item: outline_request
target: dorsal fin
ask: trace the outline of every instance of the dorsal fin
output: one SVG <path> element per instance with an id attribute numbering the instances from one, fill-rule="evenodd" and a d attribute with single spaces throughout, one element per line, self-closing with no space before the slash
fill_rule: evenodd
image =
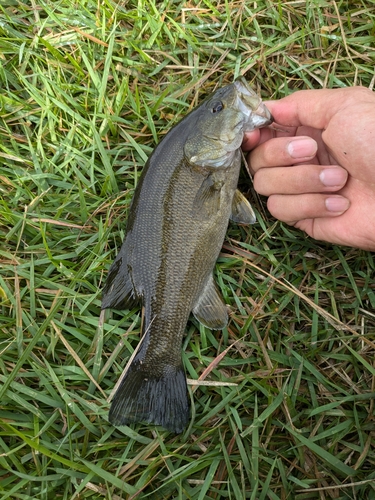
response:
<path id="1" fill-rule="evenodd" d="M 133 286 L 130 266 L 122 259 L 121 250 L 109 270 L 105 285 L 102 294 L 102 309 L 110 308 L 119 309 L 130 309 L 136 305 L 139 301 L 139 298 Z"/>

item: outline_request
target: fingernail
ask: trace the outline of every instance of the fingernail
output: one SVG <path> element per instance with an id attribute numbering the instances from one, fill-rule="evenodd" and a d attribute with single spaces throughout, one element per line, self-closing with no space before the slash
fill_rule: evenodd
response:
<path id="1" fill-rule="evenodd" d="M 347 172 L 340 168 L 329 168 L 322 170 L 319 176 L 321 181 L 324 186 L 329 187 L 337 187 L 342 186 L 345 184 L 347 177 Z"/>
<path id="2" fill-rule="evenodd" d="M 325 203 L 327 210 L 331 212 L 335 212 L 337 213 L 344 212 L 348 209 L 350 204 L 349 200 L 343 197 L 339 196 L 335 197 L 332 197 L 326 198 Z"/>
<path id="3" fill-rule="evenodd" d="M 287 148 L 289 155 L 293 158 L 300 158 L 311 157 L 315 155 L 317 150 L 317 143 L 313 139 L 305 138 L 300 139 L 296 138 L 288 144 Z"/>

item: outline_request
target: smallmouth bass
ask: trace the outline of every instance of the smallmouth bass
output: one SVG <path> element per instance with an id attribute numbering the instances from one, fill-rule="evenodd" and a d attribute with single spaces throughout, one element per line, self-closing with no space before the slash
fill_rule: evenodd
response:
<path id="1" fill-rule="evenodd" d="M 102 308 L 128 309 L 139 303 L 144 305 L 144 325 L 140 348 L 131 363 L 114 397 L 109 414 L 110 423 L 118 426 L 141 421 L 156 424 L 176 433 L 182 432 L 189 420 L 189 403 L 186 380 L 181 354 L 181 343 L 190 312 L 204 325 L 212 329 L 224 329 L 228 320 L 227 309 L 214 283 L 213 269 L 222 246 L 229 221 L 246 224 L 255 222 L 254 213 L 248 201 L 236 188 L 241 164 L 241 146 L 245 132 L 269 125 L 273 120 L 267 108 L 242 78 L 233 83 L 214 92 L 171 129 L 155 149 L 146 163 L 135 191 L 129 214 L 124 242 L 109 271 L 103 291 Z"/>

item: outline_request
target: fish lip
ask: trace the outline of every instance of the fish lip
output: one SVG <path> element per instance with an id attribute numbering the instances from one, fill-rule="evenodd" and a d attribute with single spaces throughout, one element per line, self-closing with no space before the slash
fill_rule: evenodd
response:
<path id="1" fill-rule="evenodd" d="M 264 124 L 261 126 L 267 126 L 274 122 L 274 119 L 271 113 L 258 95 L 248 84 L 244 77 L 240 77 L 235 80 L 234 84 L 236 89 L 238 93 L 237 100 L 237 105 L 241 112 L 250 118 L 250 114 L 254 114 L 259 117 L 264 119 Z"/>
<path id="2" fill-rule="evenodd" d="M 266 119 L 267 121 L 266 126 L 270 125 L 274 122 L 274 118 L 269 110 L 263 102 L 261 102 L 261 103 L 257 109 L 257 110 L 254 111 L 255 114 Z"/>
<path id="3" fill-rule="evenodd" d="M 249 86 L 247 81 L 246 80 L 243 76 L 239 76 L 234 82 L 234 84 L 238 92 L 242 93 L 246 95 L 254 97 L 258 97 L 258 99 L 260 99 L 253 89 Z"/>

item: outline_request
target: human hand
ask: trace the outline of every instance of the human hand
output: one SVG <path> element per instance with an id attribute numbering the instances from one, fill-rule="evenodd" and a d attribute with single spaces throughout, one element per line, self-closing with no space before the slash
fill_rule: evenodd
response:
<path id="1" fill-rule="evenodd" d="M 254 187 L 257 192 L 268 197 L 268 209 L 273 216 L 304 231 L 314 239 L 375 251 L 375 93 L 362 87 L 299 91 L 278 101 L 270 101 L 267 105 L 281 131 L 263 129 L 246 135 L 242 146 L 245 151 L 255 147 L 249 154 L 249 166 L 254 175 Z"/>

